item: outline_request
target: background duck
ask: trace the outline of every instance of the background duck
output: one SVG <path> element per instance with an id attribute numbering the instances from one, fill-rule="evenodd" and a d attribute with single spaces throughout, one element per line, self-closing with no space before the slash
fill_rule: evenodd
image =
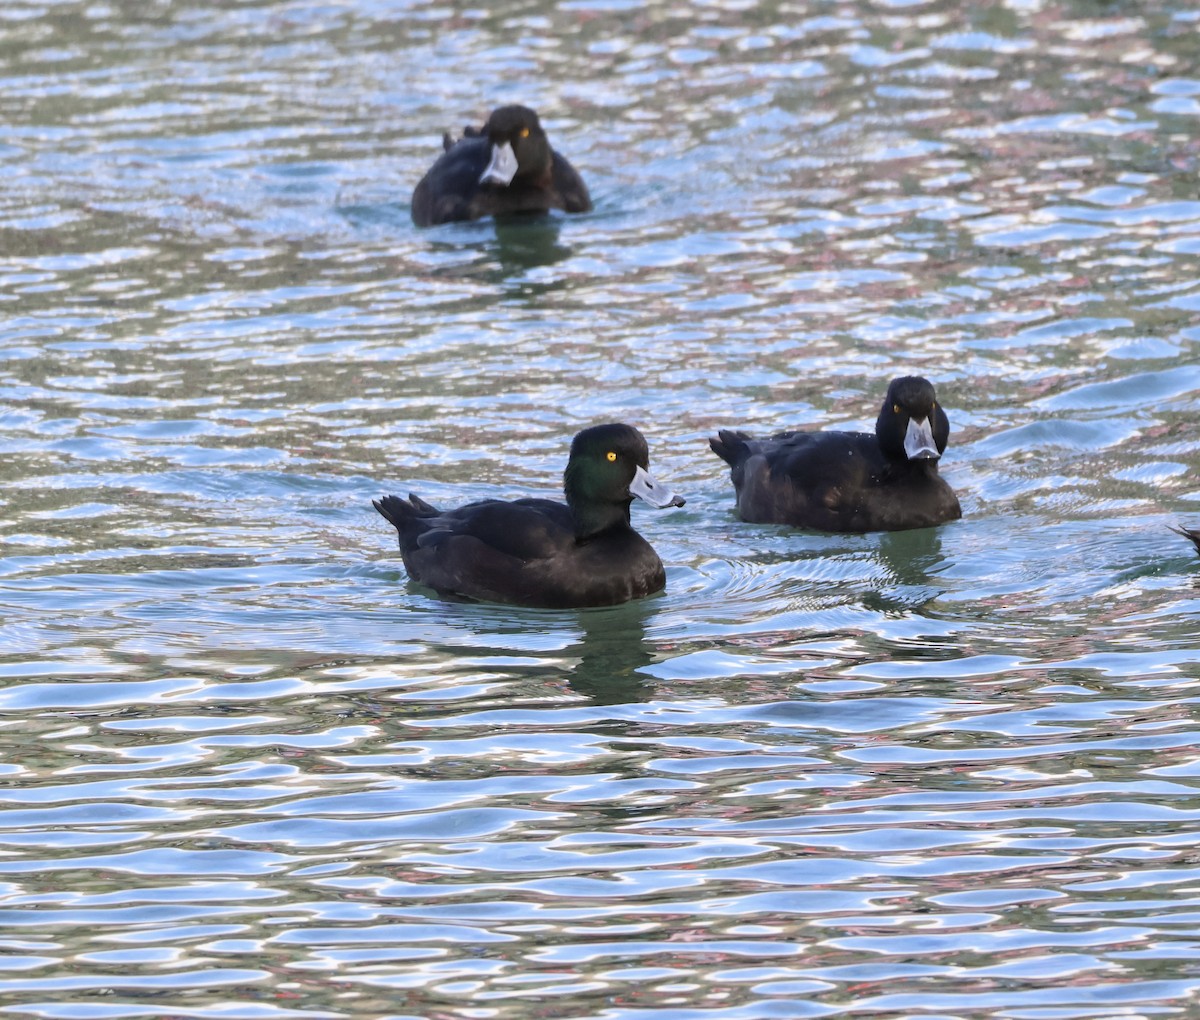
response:
<path id="1" fill-rule="evenodd" d="M 937 401 L 934 386 L 924 378 L 909 375 L 892 380 L 872 434 L 841 431 L 785 432 L 759 440 L 737 431 L 722 430 L 709 441 L 712 449 L 730 465 L 739 516 L 748 522 L 781 523 L 833 532 L 893 531 L 932 526 L 961 517 L 961 506 L 951 487 L 939 476 L 938 462 L 948 442 L 949 421 Z"/>
<path id="2" fill-rule="evenodd" d="M 411 211 L 413 222 L 420 227 L 515 213 L 543 213 L 556 208 L 570 213 L 586 212 L 593 208 L 587 187 L 573 165 L 551 147 L 535 111 L 519 104 L 496 108 L 481 129 L 466 128 L 463 137 L 454 142 L 448 134 L 443 137 L 444 151 L 418 184 L 412 196 Z"/>

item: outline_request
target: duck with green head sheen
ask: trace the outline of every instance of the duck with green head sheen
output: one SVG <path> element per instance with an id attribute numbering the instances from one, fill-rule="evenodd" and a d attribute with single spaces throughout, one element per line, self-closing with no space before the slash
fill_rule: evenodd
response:
<path id="1" fill-rule="evenodd" d="M 657 508 L 684 505 L 684 500 L 650 475 L 647 442 L 638 430 L 626 424 L 607 424 L 585 429 L 574 437 L 563 481 L 566 503 L 542 498 L 481 501 L 443 512 L 411 493 L 407 500 L 388 495 L 372 504 L 397 530 L 402 556 L 409 576 L 444 595 L 546 608 L 572 608 L 613 605 L 661 591 L 666 580 L 663 564 L 649 543 L 631 527 L 630 505 L 636 497 Z"/>

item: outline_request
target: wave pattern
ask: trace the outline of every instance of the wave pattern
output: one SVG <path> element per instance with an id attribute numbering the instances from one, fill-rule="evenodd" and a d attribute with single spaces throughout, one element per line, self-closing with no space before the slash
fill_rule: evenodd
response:
<path id="1" fill-rule="evenodd" d="M 1183 3 L 779 4 L 513 0 L 466 10 L 416 2 L 97 5 L 76 0 L 11 0 L 0 14 L 0 166 L 0 501 L 0 1006 L 17 1015 L 57 1018 L 473 1018 L 1136 1017 L 1186 1012 L 1197 998 L 1195 868 L 1200 605 L 1194 551 L 1165 525 L 1200 518 L 1200 324 L 1196 13 Z M 556 490 L 571 434 L 606 418 L 632 421 L 649 435 L 655 472 L 689 497 L 685 509 L 635 515 L 669 567 L 665 594 L 615 609 L 555 613 L 443 602 L 408 581 L 371 497 L 412 490 L 437 503 Z M 888 377 L 913 371 L 934 378 L 954 429 L 943 471 L 962 497 L 964 520 L 934 531 L 834 537 L 736 522 L 726 473 L 704 442 L 716 428 L 869 428 Z M 413 230 L 406 202 L 442 135 L 513 99 L 531 103 L 590 183 L 597 209 L 584 217 Z"/>

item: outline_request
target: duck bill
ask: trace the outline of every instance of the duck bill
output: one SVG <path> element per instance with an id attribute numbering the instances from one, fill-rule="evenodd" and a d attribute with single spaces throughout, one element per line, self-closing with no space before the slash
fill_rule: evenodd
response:
<path id="1" fill-rule="evenodd" d="M 671 506 L 685 506 L 685 500 L 654 479 L 647 470 L 638 466 L 628 488 L 631 494 L 643 500 L 653 507 L 661 509 Z"/>
<path id="2" fill-rule="evenodd" d="M 479 179 L 479 184 L 494 183 L 503 186 L 508 186 L 517 173 L 518 162 L 510 144 L 506 141 L 498 144 L 493 144 L 492 149 L 491 161 Z"/>
<path id="3" fill-rule="evenodd" d="M 941 458 L 932 433 L 931 416 L 919 422 L 914 419 L 909 419 L 904 441 L 905 454 L 909 460 L 936 460 Z"/>

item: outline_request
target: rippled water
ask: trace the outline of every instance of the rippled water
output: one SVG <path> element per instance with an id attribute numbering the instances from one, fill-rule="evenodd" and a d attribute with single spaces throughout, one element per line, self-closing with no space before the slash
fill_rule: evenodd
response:
<path id="1" fill-rule="evenodd" d="M 1200 995 L 1197 822 L 1200 559 L 1166 524 L 1200 521 L 1200 196 L 1200 14 L 1185 0 L 718 2 L 506 2 L 465 9 L 397 0 L 97 3 L 9 0 L 0 7 L 0 422 L 3 522 L 0 570 L 0 1003 L 8 1013 L 49 1017 L 791 1018 L 820 1016 L 1062 1018 L 1190 1016 Z M 668 566 L 666 594 L 616 609 L 559 613 L 443 602 L 409 582 L 372 496 L 414 490 L 434 502 L 556 491 L 571 434 L 611 418 L 636 423 L 650 438 L 654 472 L 689 497 L 686 509 L 634 515 Z M 915 371 L 935 379 L 954 429 L 942 472 L 961 495 L 965 519 L 935 531 L 833 537 L 735 521 L 727 475 L 704 441 L 716 427 L 869 427 L 889 377 Z M 531 223 L 413 229 L 406 202 L 442 135 L 513 99 L 534 105 L 592 189 L 594 213 Z"/>

